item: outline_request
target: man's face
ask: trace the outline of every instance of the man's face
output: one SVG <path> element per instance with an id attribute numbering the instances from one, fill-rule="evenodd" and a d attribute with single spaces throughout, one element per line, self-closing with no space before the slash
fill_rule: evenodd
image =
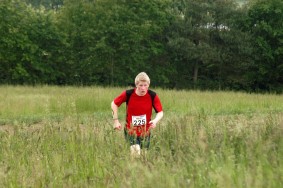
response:
<path id="1" fill-rule="evenodd" d="M 140 82 L 136 85 L 137 89 L 137 94 L 142 96 L 146 94 L 147 90 L 148 90 L 149 84 L 146 82 L 140 81 L 142 82 Z"/>

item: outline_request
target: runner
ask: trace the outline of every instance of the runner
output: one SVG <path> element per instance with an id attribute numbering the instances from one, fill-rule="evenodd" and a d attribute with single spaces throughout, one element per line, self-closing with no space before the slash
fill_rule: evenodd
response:
<path id="1" fill-rule="evenodd" d="M 126 102 L 127 107 L 126 110 L 126 124 L 124 129 L 125 135 L 126 140 L 130 142 L 131 156 L 135 157 L 141 155 L 141 149 L 145 148 L 148 149 L 150 144 L 150 139 L 151 135 L 150 130 L 155 128 L 158 122 L 162 119 L 163 115 L 162 105 L 158 96 L 154 91 L 148 89 L 150 84 L 150 79 L 145 72 L 142 72 L 137 75 L 135 79 L 135 83 L 136 87 L 131 90 L 126 90 L 124 91 L 112 101 L 111 105 L 114 124 L 114 130 L 122 130 L 122 127 L 118 117 L 118 109 L 122 103 Z M 152 113 L 152 107 L 157 114 L 153 120 L 151 119 Z"/>

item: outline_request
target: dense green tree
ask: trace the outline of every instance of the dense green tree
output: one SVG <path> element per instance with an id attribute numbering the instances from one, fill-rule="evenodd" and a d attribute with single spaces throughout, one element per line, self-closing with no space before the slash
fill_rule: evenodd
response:
<path id="1" fill-rule="evenodd" d="M 267 1 L 261 0 L 257 0 L 252 2 L 251 6 L 249 9 L 249 28 L 247 28 L 252 34 L 254 39 L 254 43 L 256 51 L 254 58 L 256 63 L 254 67 L 254 73 L 250 79 L 253 81 L 253 88 L 256 90 L 266 90 L 282 92 L 283 88 L 283 1 L 279 0 L 271 0 Z"/>
<path id="2" fill-rule="evenodd" d="M 176 18 L 169 33 L 169 48 L 172 52 L 172 56 L 177 72 L 176 84 L 180 84 L 182 87 L 191 88 L 189 87 L 221 88 L 226 87 L 233 88 L 232 84 L 241 85 L 245 85 L 245 80 L 241 76 L 243 69 L 247 68 L 247 64 L 251 50 L 248 44 L 249 40 L 249 35 L 240 31 L 237 21 L 240 14 L 240 10 L 233 0 L 219 0 L 215 1 L 205 0 L 187 0 L 185 1 L 176 1 L 174 4 Z"/>
<path id="3" fill-rule="evenodd" d="M 0 5 L 0 17 L 1 15 L 0 30 L 1 33 L 0 38 L 0 57 L 1 83 L 22 83 L 31 81 L 31 76 L 28 72 L 25 67 L 28 67 L 29 62 L 23 62 L 26 60 L 30 59 L 30 52 L 34 51 L 36 47 L 32 44 L 27 35 L 27 31 L 25 28 L 27 23 L 25 22 L 29 20 L 28 17 L 29 12 L 25 4 L 19 1 L 13 0 L 3 0 Z"/>
<path id="4" fill-rule="evenodd" d="M 114 0 L 88 1 L 74 1 L 70 0 L 65 2 L 64 8 L 60 11 L 61 17 L 61 26 L 68 35 L 69 43 L 70 44 L 68 64 L 70 65 L 70 78 L 76 77 L 78 82 L 93 84 L 113 84 L 111 85 L 133 83 L 132 78 L 138 71 L 147 70 L 151 70 L 150 59 L 163 53 L 163 48 L 161 40 L 164 26 L 167 24 L 167 16 L 164 10 L 166 6 L 166 1 L 118 1 Z"/>
<path id="5" fill-rule="evenodd" d="M 67 45 L 65 41 L 65 34 L 58 30 L 56 24 L 56 19 L 55 14 L 51 11 L 46 12 L 42 11 L 30 11 L 31 14 L 30 19 L 31 24 L 27 24 L 27 35 L 32 44 L 35 44 L 35 52 L 31 53 L 32 57 L 30 60 L 31 66 L 34 72 L 32 73 L 37 79 L 40 83 L 63 84 L 65 76 L 65 62 L 66 58 L 64 50 Z"/>
<path id="6" fill-rule="evenodd" d="M 267 91 L 282 91 L 283 75 L 282 61 L 283 3 L 279 0 L 252 0 L 247 4 L 236 4 L 234 0 L 139 0 L 135 1 L 127 0 L 44 0 L 0 0 L 0 84 L 75 84 L 124 85 L 133 83 L 133 77 L 140 71 L 148 72 L 153 81 L 152 86 L 182 88 L 228 89 L 254 91 L 258 90 Z"/>
<path id="7" fill-rule="evenodd" d="M 199 75 L 199 71 L 208 57 L 205 55 L 211 51 L 210 47 L 208 44 L 208 38 L 209 40 L 207 25 L 210 21 L 207 14 L 208 6 L 207 2 L 204 0 L 188 0 L 184 1 L 174 1 L 173 6 L 172 12 L 175 16 L 170 29 L 167 34 L 168 36 L 168 45 L 171 56 L 173 62 L 176 70 L 175 81 L 175 87 L 191 87 L 192 83 L 196 84 L 198 80 Z"/>
<path id="8" fill-rule="evenodd" d="M 206 74 L 210 79 L 214 79 L 217 83 L 219 89 L 243 89 L 247 86 L 247 82 L 245 72 L 249 69 L 251 60 L 252 48 L 250 44 L 251 38 L 249 34 L 241 31 L 241 19 L 245 19 L 245 15 L 242 9 L 232 0 L 215 0 L 210 4 L 209 13 L 213 21 L 209 25 L 210 46 L 214 49 L 212 54 L 208 55 L 210 60 L 206 63 Z"/>
<path id="9" fill-rule="evenodd" d="M 64 7 L 57 13 L 58 19 L 58 28 L 66 34 L 67 40 L 67 45 L 64 49 L 65 58 L 65 62 L 66 66 L 64 72 L 66 74 L 66 78 L 63 82 L 66 84 L 79 84 L 86 83 L 94 79 L 91 73 L 92 69 L 90 66 L 93 61 L 93 53 L 91 50 L 96 45 L 92 42 L 95 35 L 93 28 L 95 27 L 93 23 L 94 18 L 93 5 L 89 4 L 84 1 L 74 1 L 70 0 L 65 2 Z"/>
<path id="10" fill-rule="evenodd" d="M 96 48 L 97 57 L 102 57 L 104 62 L 108 64 L 105 74 L 111 75 L 108 83 L 114 84 L 121 83 L 133 83 L 133 77 L 140 71 L 146 71 L 153 74 L 160 69 L 164 68 L 163 61 L 153 61 L 164 54 L 163 39 L 164 39 L 162 34 L 164 29 L 168 24 L 166 10 L 167 2 L 158 0 L 152 1 L 148 0 L 144 1 L 130 1 L 118 2 L 109 0 L 109 2 L 105 1 L 101 2 L 102 5 L 97 18 L 98 23 L 96 24 L 98 33 L 104 32 L 103 36 L 98 36 L 97 40 L 100 48 Z M 157 77 L 157 79 L 167 80 L 165 79 Z M 109 3 L 113 5 L 109 8 Z M 99 21 L 102 18 L 104 22 Z"/>
<path id="11" fill-rule="evenodd" d="M 3 83 L 26 84 L 47 83 L 56 83 L 57 77 L 61 74 L 58 68 L 60 60 L 60 51 L 56 46 L 61 48 L 61 39 L 54 25 L 53 17 L 49 14 L 44 12 L 44 10 L 35 10 L 31 7 L 26 6 L 26 4 L 17 0 L 3 0 L 0 6 L 1 12 L 1 19 L 0 28 L 1 26 L 0 47 L 0 69 L 1 73 L 0 82 Z"/>

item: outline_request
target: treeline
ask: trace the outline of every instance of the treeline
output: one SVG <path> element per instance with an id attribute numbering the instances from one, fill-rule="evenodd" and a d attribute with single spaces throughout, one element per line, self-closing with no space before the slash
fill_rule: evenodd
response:
<path id="1" fill-rule="evenodd" d="M 152 85 L 167 88 L 185 89 L 238 90 L 252 92 L 282 92 L 283 86 L 283 0 L 251 0 L 245 4 L 240 4 L 235 0 L 87 0 L 0 0 L 0 84 L 20 84 L 35 85 L 40 84 L 63 85 L 93 85 L 118 86 L 131 84 L 136 74 L 141 71 L 147 72 L 152 80 Z"/>

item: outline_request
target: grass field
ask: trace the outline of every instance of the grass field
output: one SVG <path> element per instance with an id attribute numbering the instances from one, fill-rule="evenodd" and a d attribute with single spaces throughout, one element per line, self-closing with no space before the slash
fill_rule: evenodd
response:
<path id="1" fill-rule="evenodd" d="M 231 92 L 187 91 L 182 91 L 155 89 L 161 98 L 164 109 L 164 117 L 153 132 L 150 150 L 139 159 L 131 159 L 129 153 L 129 147 L 125 142 L 123 133 L 113 131 L 110 104 L 113 98 L 127 88 L 79 87 L 66 87 L 44 86 L 40 87 L 8 86 L 0 86 L 0 187 L 175 187 L 253 187 L 274 188 L 283 187 L 283 95 L 251 94 Z M 125 106 L 121 106 L 119 113 L 120 119 L 124 124 Z"/>

